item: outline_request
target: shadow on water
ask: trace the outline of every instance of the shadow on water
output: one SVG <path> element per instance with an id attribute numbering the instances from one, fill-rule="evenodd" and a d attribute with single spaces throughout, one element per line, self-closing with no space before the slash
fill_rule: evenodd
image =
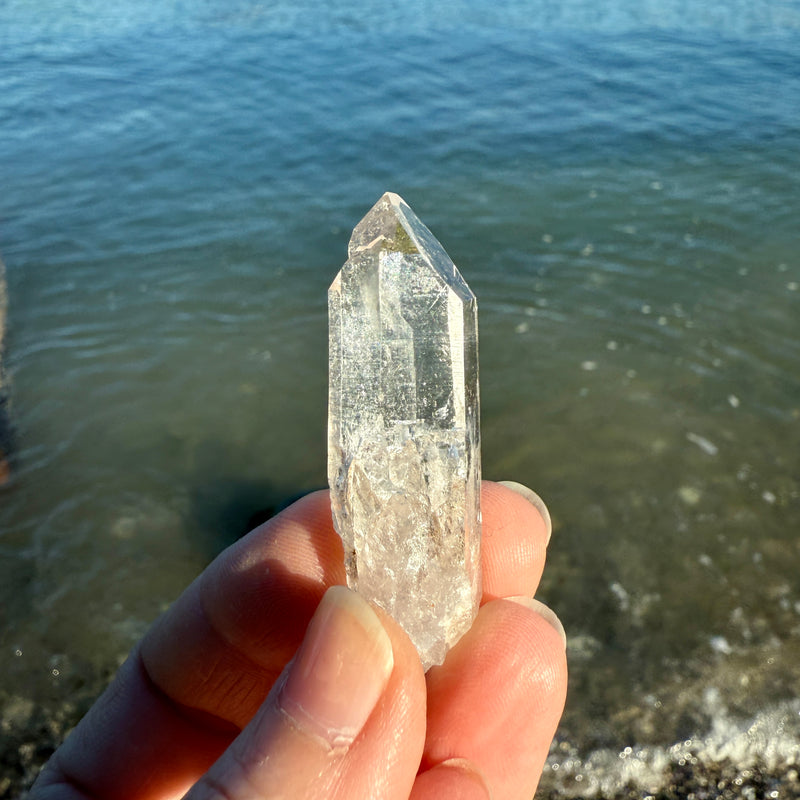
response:
<path id="1" fill-rule="evenodd" d="M 15 450 L 15 438 L 12 420 L 8 388 L 0 366 L 0 488 L 8 483 L 11 477 Z"/>
<path id="2" fill-rule="evenodd" d="M 40 684 L 37 703 L 0 685 L 0 700 L 5 738 L 0 753 L 0 797 L 15 796 L 20 789 L 30 786 L 44 763 L 86 712 L 112 678 L 115 671 L 114 665 L 75 653 L 54 654 L 45 662 L 50 678 Z M 254 562 L 236 576 L 236 591 L 240 593 L 238 601 L 251 610 L 238 632 L 255 648 L 270 642 L 269 660 L 262 664 L 264 672 L 254 680 L 253 698 L 260 692 L 265 695 L 287 661 L 294 655 L 327 584 L 341 582 L 343 565 L 331 555 L 336 552 L 338 537 L 330 531 L 328 537 L 315 537 L 313 546 L 320 564 L 326 565 L 321 578 L 311 579 L 297 574 L 275 559 Z M 221 550 L 307 493 L 281 489 L 271 482 L 242 479 L 229 475 L 223 478 L 199 480 L 191 496 L 191 512 L 189 520 L 197 534 L 194 545 L 204 548 L 210 560 Z M 12 661 L 12 669 L 5 674 L 10 680 L 9 686 L 22 685 L 29 666 L 21 657 Z M 218 454 L 229 447 L 207 447 Z M 27 662 L 35 655 L 26 648 Z M 267 586 L 263 581 L 266 575 L 271 576 Z"/>
<path id="3" fill-rule="evenodd" d="M 196 537 L 195 545 L 210 560 L 228 546 L 290 505 L 301 497 L 319 487 L 288 486 L 263 477 L 249 477 L 245 465 L 240 471 L 229 467 L 225 474 L 225 466 L 236 463 L 232 445 L 216 442 L 208 442 L 203 446 L 194 477 L 189 480 L 190 492 L 189 524 Z"/>

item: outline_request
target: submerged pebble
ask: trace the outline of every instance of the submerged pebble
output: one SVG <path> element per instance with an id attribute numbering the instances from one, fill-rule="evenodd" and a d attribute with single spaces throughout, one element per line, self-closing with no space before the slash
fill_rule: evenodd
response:
<path id="1" fill-rule="evenodd" d="M 678 495 L 680 498 L 686 505 L 693 506 L 698 504 L 702 496 L 702 492 L 695 487 L 689 486 L 681 486 L 678 490 Z"/>
<path id="2" fill-rule="evenodd" d="M 708 439 L 695 433 L 690 432 L 686 434 L 687 440 L 696 445 L 705 453 L 711 456 L 717 455 L 718 451 L 718 447 Z"/>

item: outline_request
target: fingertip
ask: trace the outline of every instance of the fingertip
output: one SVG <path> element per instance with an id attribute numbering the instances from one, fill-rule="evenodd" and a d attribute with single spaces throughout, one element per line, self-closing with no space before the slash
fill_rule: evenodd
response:
<path id="1" fill-rule="evenodd" d="M 532 503 L 517 491 L 500 484 L 487 481 L 483 483 L 481 500 L 483 521 L 482 538 L 483 598 L 485 602 L 502 597 L 527 595 L 533 596 L 538 586 L 545 563 L 548 535 L 546 522 L 542 515 Z"/>
<path id="2" fill-rule="evenodd" d="M 503 598 L 504 600 L 516 603 L 532 610 L 546 621 L 557 633 L 566 651 L 567 646 L 567 638 L 565 629 L 560 619 L 552 609 L 538 599 L 525 596 L 516 596 Z"/>
<path id="3" fill-rule="evenodd" d="M 545 524 L 546 534 L 546 543 L 549 544 L 552 533 L 552 519 L 548 508 L 540 496 L 530 488 L 516 481 L 499 481 L 498 483 L 516 493 L 532 504 L 542 518 Z"/>
<path id="4" fill-rule="evenodd" d="M 320 787 L 334 786 L 349 764 L 356 760 L 359 747 L 380 745 L 383 730 L 370 724 L 378 706 L 383 703 L 394 668 L 392 641 L 376 613 L 364 599 L 344 586 L 329 587 L 318 605 L 299 648 L 253 719 L 188 795 L 193 800 L 209 800 L 223 796 L 235 800 L 247 797 L 271 797 L 279 785 L 283 796 L 303 799 L 319 796 Z"/>
<path id="5" fill-rule="evenodd" d="M 366 797 L 408 797 L 418 771 L 425 739 L 426 713 L 426 683 L 421 661 L 416 649 L 408 636 L 392 617 L 379 607 L 372 606 L 372 610 L 380 621 L 391 642 L 393 658 L 393 669 L 383 692 L 362 733 L 353 744 L 340 784 L 346 791 L 345 798 Z"/>
<path id="6" fill-rule="evenodd" d="M 449 800 L 492 800 L 492 794 L 485 778 L 478 768 L 467 759 L 453 758 L 432 767 L 419 775 L 416 780 L 409 800 L 440 800 L 445 797 Z"/>
<path id="7" fill-rule="evenodd" d="M 425 674 L 418 651 L 408 635 L 390 614 L 378 606 L 372 605 L 372 610 L 380 621 L 391 642 L 394 664 L 394 669 L 390 684 L 397 683 L 399 689 L 404 696 L 425 698 L 426 688 Z"/>
<path id="8" fill-rule="evenodd" d="M 464 757 L 480 767 L 497 797 L 532 797 L 564 706 L 567 686 L 566 654 L 561 638 L 551 622 L 528 604 L 501 599 L 482 606 L 473 626 L 450 652 L 444 664 L 428 671 L 428 733 L 423 765 L 434 765 L 454 756 Z"/>
<path id="9" fill-rule="evenodd" d="M 343 586 L 333 586 L 326 591 L 310 623 L 305 637 L 296 657 L 290 666 L 278 699 L 281 710 L 302 730 L 319 737 L 331 747 L 349 746 L 362 730 L 383 693 L 394 665 L 392 643 L 379 619 L 369 604 L 354 592 Z"/>

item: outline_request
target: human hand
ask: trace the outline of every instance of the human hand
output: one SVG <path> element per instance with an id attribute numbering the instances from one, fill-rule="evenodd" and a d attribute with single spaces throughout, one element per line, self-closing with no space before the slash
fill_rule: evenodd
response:
<path id="1" fill-rule="evenodd" d="M 563 630 L 550 610 L 532 599 L 544 565 L 548 526 L 532 504 L 504 485 L 485 482 L 482 489 L 483 533 L 483 601 L 474 625 L 448 654 L 445 663 L 424 673 L 412 643 L 392 619 L 340 585 L 345 583 L 342 544 L 332 526 L 328 492 L 320 491 L 305 497 L 224 551 L 159 619 L 121 667 L 117 677 L 46 766 L 31 792 L 33 800 L 165 800 L 188 795 L 192 800 L 284 798 L 423 800 L 482 798 L 531 800 L 566 698 L 566 663 Z"/>

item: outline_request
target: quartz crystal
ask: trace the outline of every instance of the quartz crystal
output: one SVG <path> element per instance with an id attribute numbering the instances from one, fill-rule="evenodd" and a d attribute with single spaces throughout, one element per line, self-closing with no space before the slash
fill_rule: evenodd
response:
<path id="1" fill-rule="evenodd" d="M 348 259 L 329 289 L 329 379 L 328 468 L 334 524 L 344 543 L 348 585 L 387 611 L 402 626 L 416 646 L 425 668 L 442 662 L 448 650 L 470 626 L 478 609 L 481 589 L 480 556 L 480 453 L 476 299 L 442 246 L 398 195 L 386 192 L 355 228 L 349 243 Z"/>

